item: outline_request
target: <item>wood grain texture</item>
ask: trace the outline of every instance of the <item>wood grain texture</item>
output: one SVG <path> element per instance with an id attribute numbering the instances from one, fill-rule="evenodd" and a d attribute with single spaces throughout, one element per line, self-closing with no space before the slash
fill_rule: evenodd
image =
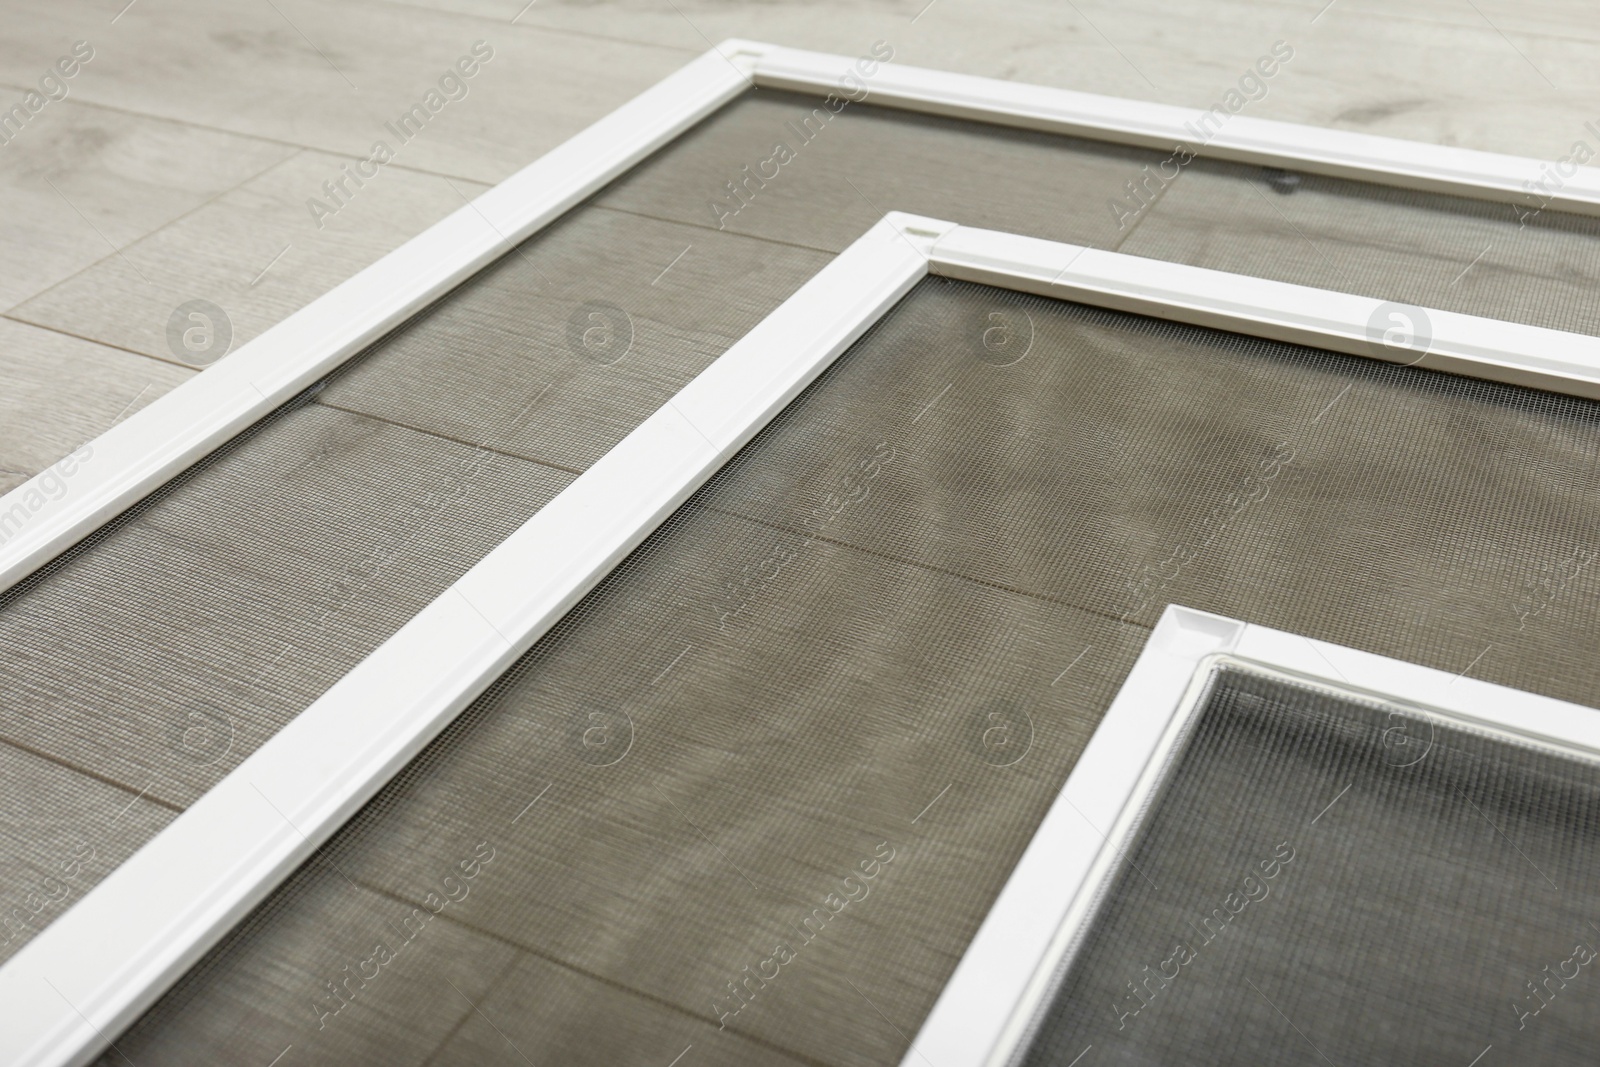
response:
<path id="1" fill-rule="evenodd" d="M 1379 0 L 1349 0 L 1345 5 L 1350 13 L 1364 17 L 1382 14 L 1414 21 L 1445 24 L 1458 27 L 1477 28 L 1492 25 L 1520 43 L 1532 38 L 1551 37 L 1567 41 L 1600 40 L 1600 32 L 1583 0 L 1554 0 L 1536 5 L 1521 4 L 1514 0 L 1475 0 L 1473 7 L 1462 7 L 1445 0 L 1410 0 L 1405 4 L 1384 3 Z"/>
<path id="2" fill-rule="evenodd" d="M 93 0 L 68 0 L 50 9 L 19 7 L 8 13 L 8 35 L 0 53 L 0 70 L 27 82 L 38 76 L 34 68 L 52 60 L 70 26 L 91 26 L 98 54 L 74 87 L 82 99 L 200 126 L 319 150 L 351 160 L 366 158 L 374 140 L 389 139 L 403 165 L 490 184 L 503 179 L 681 66 L 708 44 L 690 50 L 604 40 L 509 25 L 514 9 L 489 20 L 357 0 L 340 4 L 277 0 L 272 5 L 184 0 L 133 7 L 113 25 Z M 424 96 L 481 39 L 493 55 L 467 82 L 465 96 L 443 104 L 416 139 L 401 148 L 384 129 Z"/>
<path id="3" fill-rule="evenodd" d="M 49 104 L 0 149 L 0 310 L 11 308 L 34 294 L 108 258 L 292 154 L 291 147 L 88 105 L 75 94 Z M 8 109 L 24 92 L 13 84 L 0 84 L 0 99 Z M 75 90 L 94 76 L 93 61 L 66 85 Z M 41 76 L 58 53 L 41 53 L 31 77 Z"/>
<path id="4" fill-rule="evenodd" d="M 173 362 L 180 358 L 169 343 L 168 323 L 177 306 L 200 298 L 221 307 L 232 325 L 232 351 L 399 245 L 421 229 L 457 209 L 484 187 L 394 167 L 386 168 L 332 217 L 315 218 L 305 202 L 318 194 L 322 183 L 339 176 L 340 158 L 307 151 L 244 184 L 143 241 L 48 290 L 12 311 L 14 317 Z"/>
<path id="5" fill-rule="evenodd" d="M 1592 10 L 1580 0 L 1532 5 L 1505 0 L 1459 4 L 1446 0 L 1339 0 L 1333 5 L 1275 0 L 1080 0 L 1071 4 L 1029 0 L 999 6 L 975 0 L 731 4 L 710 0 L 676 0 L 672 7 L 641 0 L 542 0 L 522 13 L 517 23 L 702 50 L 708 42 L 735 36 L 848 55 L 862 55 L 876 39 L 893 43 L 898 63 L 1194 107 L 1209 107 L 1279 38 L 1291 43 L 1298 54 L 1265 100 L 1249 105 L 1252 115 L 1550 159 L 1558 158 L 1595 114 L 1596 74 L 1588 56 L 1598 35 Z M 505 18 L 503 0 L 400 0 L 408 6 L 473 13 L 485 19 Z"/>
<path id="6" fill-rule="evenodd" d="M 0 317 L 0 493 L 45 468 L 190 377 L 190 370 Z"/>
<path id="7" fill-rule="evenodd" d="M 1376 0 L 1364 0 L 1345 12 L 1343 1 L 1313 26 L 1285 32 L 1298 51 L 1281 87 L 1255 111 L 1263 117 L 1299 121 L 1440 144 L 1453 145 L 1553 161 L 1567 155 L 1573 140 L 1588 136 L 1591 148 L 1600 147 L 1584 127 L 1597 118 L 1593 102 L 1600 75 L 1587 57 L 1594 53 L 1595 21 L 1567 4 L 1463 6 L 1448 13 L 1438 0 L 1416 0 L 1376 13 Z M 1529 34 L 1513 26 L 1541 25 L 1544 32 Z"/>

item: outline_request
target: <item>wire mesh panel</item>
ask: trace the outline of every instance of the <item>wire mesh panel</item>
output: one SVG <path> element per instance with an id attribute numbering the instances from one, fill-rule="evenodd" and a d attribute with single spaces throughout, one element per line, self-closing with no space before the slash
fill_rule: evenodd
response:
<path id="1" fill-rule="evenodd" d="M 823 254 L 587 209 L 525 243 L 326 381 L 287 405 L 0 599 L 0 744 L 18 752 L 0 795 L 20 821 L 0 837 L 0 914 L 12 918 L 0 940 L 2 961 L 432 600 L 823 265 Z"/>
<path id="2" fill-rule="evenodd" d="M 1167 153 L 939 117 L 789 93 L 751 90 L 469 283 L 192 476 L 185 477 L 0 600 L 0 742 L 21 754 L 0 793 L 17 810 L 49 810 L 52 818 L 0 835 L 0 910 L 12 923 L 2 960 L 276 730 L 750 328 L 887 210 L 914 211 L 965 223 L 1567 329 L 1597 332 L 1591 293 L 1600 280 L 1600 238 L 1591 219 L 1191 161 L 1176 181 L 1157 180 Z M 1457 536 L 1425 521 L 1405 528 L 1406 479 L 1376 433 L 1370 464 L 1400 480 L 1370 515 L 1358 494 L 1348 501 L 1374 543 Z M 1512 589 L 1580 580 L 1575 553 L 1534 536 Z M 1121 502 L 1087 526 L 1102 576 L 1127 562 L 1117 544 Z M 1115 615 L 1158 591 L 1169 543 L 1115 600 Z M 1513 508 L 1557 490 L 1512 479 L 1496 489 Z M 974 549 L 975 574 L 991 575 L 1004 539 Z M 1177 474 L 1174 515 L 1196 505 L 1194 479 Z M 956 496 L 934 501 L 948 515 L 977 514 Z M 1060 443 L 1073 428 L 1042 424 L 1029 431 Z M 1519 449 L 1511 420 L 1496 424 L 1499 444 Z M 1226 410 L 1233 396 L 1213 382 L 1207 395 Z M 1565 684 L 1535 657 L 1527 673 Z M 1103 424 L 1101 442 L 1138 427 Z M 1544 592 L 1532 592 L 1526 610 L 1542 617 Z M 1451 622 L 1438 650 L 1459 651 Z M 1469 402 L 1460 416 L 1470 424 L 1485 407 Z M 1267 551 L 1279 567 L 1304 557 Z M 919 522 L 901 503 L 895 522 Z M 1072 506 L 1101 507 L 1091 492 Z M 1148 199 L 1128 202 L 1130 182 Z M 1056 506 L 1044 496 L 1018 506 Z M 1285 401 L 1311 402 L 1291 387 Z"/>
<path id="3" fill-rule="evenodd" d="M 1593 840 L 1600 827 L 1600 768 L 1588 758 L 1459 727 L 1413 711 L 1232 667 L 1216 672 L 1182 752 L 1171 763 L 1133 839 L 1018 1062 L 1028 1065 L 1471 1062 L 1491 1050 L 1496 1063 L 1589 1065 L 1600 1037 L 1600 1011 L 1595 1010 L 1600 868 Z"/>
<path id="4" fill-rule="evenodd" d="M 1600 525 L 1600 408 L 1592 403 L 929 277 L 832 366 L 132 1029 L 105 1062 L 381 1063 L 897 1063 L 1169 601 L 1590 704 L 1600 692 L 1591 539 Z M 1226 844 L 1266 861 L 1290 831 L 1265 826 Z M 1316 855 L 1302 835 L 1278 882 L 1285 887 Z M 1198 872 L 1175 871 L 1173 886 L 1203 900 L 1214 888 Z"/>
<path id="5" fill-rule="evenodd" d="M 904 112 L 864 102 L 835 110 L 802 95 L 758 89 L 675 141 L 653 166 L 634 171 L 601 197 L 602 203 L 650 215 L 839 251 L 887 210 L 907 211 L 989 228 L 1417 305 L 1590 334 L 1600 333 L 1600 310 L 1591 295 L 1600 284 L 1600 220 L 1545 209 L 1534 192 L 1513 205 L 1411 191 L 1369 183 L 1215 162 L 1195 155 L 1196 143 L 1155 151 Z"/>
<path id="6" fill-rule="evenodd" d="M 1587 296 L 1600 281 L 1600 220 L 1543 209 L 1532 192 L 1517 204 L 1479 201 L 1263 168 L 1196 160 L 1164 188 L 1139 218 L 1122 229 L 1121 252 L 1395 301 L 1588 334 L 1600 334 L 1600 308 Z"/>

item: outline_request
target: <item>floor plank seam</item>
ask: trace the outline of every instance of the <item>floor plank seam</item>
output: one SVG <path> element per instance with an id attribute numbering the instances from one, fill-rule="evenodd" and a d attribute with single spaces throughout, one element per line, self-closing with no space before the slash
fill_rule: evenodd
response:
<path id="1" fill-rule="evenodd" d="M 114 246 L 110 254 L 88 264 L 79 270 L 32 294 L 5 312 L 5 317 L 16 318 L 14 313 L 30 302 L 48 294 L 106 263 L 175 226 L 226 196 L 261 178 L 275 169 L 291 162 L 302 154 L 304 150 L 294 152 L 232 185 L 218 191 L 206 199 L 120 247 Z M 144 353 L 140 354 L 194 369 L 192 365 Z"/>
<path id="2" fill-rule="evenodd" d="M 17 316 L 8 311 L 0 314 L 0 318 L 17 324 L 67 337 L 113 351 L 121 352 L 154 362 L 178 367 L 198 373 L 199 368 L 171 359 L 167 359 L 105 341 L 74 333 L 60 327 L 39 322 Z"/>
<path id="3" fill-rule="evenodd" d="M 140 790 L 107 775 L 79 765 L 70 760 L 12 738 L 0 738 L 0 744 L 44 760 L 76 774 L 132 795 L 137 799 L 141 798 L 170 811 L 176 815 L 181 814 L 187 809 L 150 793 L 153 782 Z"/>
<path id="4" fill-rule="evenodd" d="M 669 224 L 731 236 L 756 240 L 769 244 L 820 253 L 830 256 L 838 256 L 842 250 L 818 245 L 812 245 L 738 231 L 722 229 L 703 223 L 698 223 L 660 216 L 648 212 L 606 203 L 596 199 L 585 204 L 575 205 L 579 207 L 586 206 Z M 597 197 L 607 192 L 603 190 Z M 867 228 L 863 228 L 863 235 Z"/>
<path id="5" fill-rule="evenodd" d="M 703 54 L 705 49 L 688 46 L 663 44 L 658 41 L 615 36 L 589 31 L 531 23 L 521 23 L 517 28 L 560 34 L 612 43 L 626 44 L 669 51 L 675 54 L 693 57 Z M 378 0 L 387 6 L 423 11 L 436 15 L 445 15 L 495 26 L 500 26 L 502 19 L 489 19 L 469 12 L 449 10 L 431 5 L 411 3 L 406 0 Z M 514 21 L 508 25 L 517 25 Z"/>
<path id="6" fill-rule="evenodd" d="M 493 941 L 513 950 L 544 961 L 565 970 L 646 1001 L 708 1026 L 711 1021 L 679 1005 L 620 981 L 586 969 L 571 962 L 531 947 L 522 942 L 449 914 L 439 913 L 434 916 L 485 939 Z M 786 1056 L 810 1067 L 836 1067 L 826 1062 L 813 1059 L 796 1051 L 749 1033 L 733 1030 L 740 1038 Z M 425 904 L 410 899 L 399 893 L 369 883 L 360 878 L 344 875 L 349 882 L 377 895 L 412 908 L 424 908 Z M 314 862 L 315 856 L 306 863 Z"/>
<path id="7" fill-rule="evenodd" d="M 1153 630 L 1155 623 L 1146 624 L 1097 608 L 1041 592 L 1033 591 L 899 556 L 891 552 L 849 542 L 791 527 L 775 521 L 758 518 L 712 504 L 701 504 L 705 510 L 780 532 L 828 544 L 842 549 L 928 573 L 941 575 L 1013 595 L 1066 608 L 1146 631 Z"/>
<path id="8" fill-rule="evenodd" d="M 435 439 L 447 441 L 476 450 L 502 457 L 530 463 L 549 469 L 577 476 L 584 475 L 586 468 L 575 468 L 494 447 L 414 425 L 358 409 L 345 407 L 318 397 L 313 401 L 317 405 L 420 434 Z"/>

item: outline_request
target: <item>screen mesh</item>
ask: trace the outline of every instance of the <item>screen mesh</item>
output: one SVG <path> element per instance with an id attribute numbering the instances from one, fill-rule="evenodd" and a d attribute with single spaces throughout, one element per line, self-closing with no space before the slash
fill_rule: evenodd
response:
<path id="1" fill-rule="evenodd" d="M 0 601 L 0 738 L 15 773 L 0 778 L 0 797 L 16 811 L 51 811 L 53 817 L 0 833 L 0 915 L 10 916 L 2 960 L 387 636 L 890 209 L 1542 325 L 1597 333 L 1592 291 L 1600 284 L 1600 240 L 1593 220 L 1195 160 L 1129 220 L 1128 186 L 1161 169 L 1164 153 L 877 107 L 871 101 L 834 106 L 804 95 L 755 89 L 733 102 L 464 286 L 192 476 L 183 478 Z M 1392 511 L 1355 516 L 1377 539 L 1454 537 L 1470 531 L 1395 528 Z M 1554 489 L 1504 485 L 1508 507 Z M 1572 556 L 1527 558 L 1557 576 Z M 1400 482 L 1381 506 L 1397 508 L 1410 488 Z M 936 502 L 951 515 L 969 510 L 953 496 Z M 1109 528 L 1089 530 L 1105 546 L 1119 536 Z M 1113 552 L 1095 566 L 1116 569 L 1124 559 Z M 92 862 L 73 865 L 78 848 L 92 849 Z M 897 522 L 922 522 L 902 505 Z"/>
<path id="2" fill-rule="evenodd" d="M 1127 228 L 1117 251 L 1433 308 L 1594 335 L 1600 333 L 1600 306 L 1586 296 L 1600 283 L 1600 219 L 1540 210 L 1533 194 L 1516 204 L 1479 201 L 1265 168 L 1201 161 L 1188 166 L 1138 221 Z"/>
<path id="3" fill-rule="evenodd" d="M 0 598 L 0 743 L 29 755 L 0 785 L 8 809 L 52 813 L 0 836 L 0 915 L 12 915 L 0 958 L 7 957 L 444 590 L 827 261 L 821 254 L 593 209 L 581 212 L 529 241 L 325 381 L 283 408 Z M 81 848 L 90 856 L 67 878 L 61 866 Z M 691 243 L 698 247 L 665 276 L 650 284 Z"/>
<path id="4" fill-rule="evenodd" d="M 343 1063 L 775 1063 L 897 1063 L 1169 601 L 1586 703 L 1596 702 L 1594 578 L 1586 553 L 1600 513 L 1597 404 L 929 277 L 876 325 L 124 1036 L 104 1061 Z"/>
<path id="5" fill-rule="evenodd" d="M 1600 285 L 1600 220 L 1543 209 L 1533 193 L 1517 204 L 1490 202 L 1196 158 L 1177 166 L 1168 151 L 1150 151 L 1024 130 L 992 127 L 865 104 L 849 104 L 836 114 L 799 95 L 758 89 L 664 149 L 657 162 L 620 180 L 600 201 L 620 209 L 840 251 L 887 210 L 902 210 L 977 226 L 1417 305 L 1590 334 L 1600 333 L 1600 308 L 1591 296 Z M 794 158 L 774 167 L 775 143 L 790 149 Z"/>
<path id="6" fill-rule="evenodd" d="M 1174 760 L 1039 1021 L 1025 1065 L 1472 1062 L 1491 1048 L 1495 1063 L 1589 1065 L 1600 1037 L 1600 1014 L 1594 1007 L 1600 883 L 1594 836 L 1600 825 L 1600 776 L 1594 763 L 1380 704 L 1231 667 L 1215 674 L 1180 757 Z"/>

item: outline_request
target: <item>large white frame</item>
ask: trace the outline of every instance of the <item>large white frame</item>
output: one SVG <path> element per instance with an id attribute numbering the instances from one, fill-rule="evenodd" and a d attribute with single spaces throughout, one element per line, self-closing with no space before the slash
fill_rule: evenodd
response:
<path id="1" fill-rule="evenodd" d="M 846 57 L 735 40 L 719 46 L 732 57 L 747 57 L 758 86 L 806 91 L 843 91 L 865 81 L 871 102 L 885 106 L 1084 137 L 1170 152 L 1181 142 L 1206 157 L 1509 203 L 1540 202 L 1546 209 L 1600 216 L 1600 172 L 1582 166 L 1555 191 L 1533 194 L 1529 184 L 1545 179 L 1551 165 L 1526 158 L 1231 114 L 1221 123 L 1203 124 L 1203 110 L 897 65 L 883 66 L 870 76 Z M 1192 128 L 1212 131 L 1205 143 L 1198 145 Z M 856 82 L 840 82 L 852 70 Z"/>
<path id="2" fill-rule="evenodd" d="M 935 1050 L 939 1067 L 1009 1067 L 1016 1062 L 1041 1003 L 1050 995 L 1070 947 L 1092 918 L 1094 903 L 1135 834 L 1139 817 L 1202 704 L 1207 682 L 1218 666 L 1233 665 L 1290 675 L 1316 685 L 1401 706 L 1410 714 L 1447 724 L 1462 725 L 1600 761 L 1600 714 L 1589 708 L 1171 604 L 1163 616 L 901 1063 L 903 1067 L 925 1064 L 921 1049 Z"/>
<path id="3" fill-rule="evenodd" d="M 37 475 L 0 499 L 0 591 L 16 583 L 372 343 L 416 312 L 752 85 L 817 93 L 842 92 L 885 106 L 1072 135 L 1168 151 L 1181 141 L 1205 156 L 1505 202 L 1525 202 L 1546 168 L 1537 160 L 1232 115 L 1200 146 L 1193 142 L 1206 111 L 889 64 L 857 66 L 862 60 L 741 40 L 728 40 L 251 341 L 234 354 L 99 436 L 83 459 L 72 459 L 65 493 L 52 494 Z M 1581 168 L 1558 189 L 1539 197 L 1543 209 L 1600 216 L 1600 171 Z"/>
<path id="4" fill-rule="evenodd" d="M 1375 357 L 1366 327 L 1379 301 L 891 213 L 842 253 L 718 360 L 366 659 L 0 968 L 0 1062 L 33 1065 L 86 1063 L 321 844 L 759 429 L 920 280 L 931 273 Z M 1600 339 L 1431 310 L 1435 337 L 1423 364 L 1590 396 L 1600 389 Z M 982 962 L 973 965 L 991 992 L 1002 987 Z M 966 1046 L 952 1034 L 936 1031 L 940 1049 Z"/>

